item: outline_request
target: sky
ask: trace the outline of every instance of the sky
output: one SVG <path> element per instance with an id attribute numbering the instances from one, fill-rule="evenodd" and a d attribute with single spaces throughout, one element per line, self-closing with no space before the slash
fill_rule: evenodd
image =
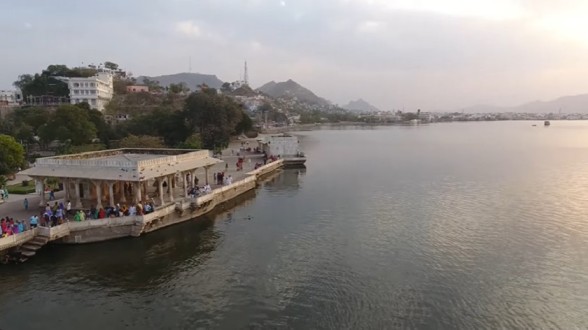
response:
<path id="1" fill-rule="evenodd" d="M 332 102 L 341 105 L 361 97 L 383 110 L 403 109 L 407 111 L 419 109 L 426 111 L 453 110 L 479 104 L 510 106 L 537 100 L 548 100 L 562 96 L 588 93 L 588 19 L 588 0 L 225 0 L 103 0 L 99 1 L 65 0 L 2 0 L 0 4 L 0 38 L 2 42 L 0 68 L 0 89 L 9 89 L 20 74 L 39 72 L 51 63 L 72 66 L 113 61 L 136 76 L 169 74 L 188 71 L 195 72 L 217 75 L 222 81 L 236 81 L 243 75 L 243 62 L 248 61 L 250 85 L 255 88 L 269 81 L 294 80 Z"/>

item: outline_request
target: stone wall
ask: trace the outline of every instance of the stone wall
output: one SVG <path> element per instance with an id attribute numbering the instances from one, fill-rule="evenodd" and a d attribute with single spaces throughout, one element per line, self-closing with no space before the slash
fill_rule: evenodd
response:
<path id="1" fill-rule="evenodd" d="M 2 238 L 0 238 L 0 251 L 6 250 L 13 247 L 20 245 L 34 238 L 35 235 L 37 235 L 39 228 L 35 228 L 30 230 L 20 233 Z"/>

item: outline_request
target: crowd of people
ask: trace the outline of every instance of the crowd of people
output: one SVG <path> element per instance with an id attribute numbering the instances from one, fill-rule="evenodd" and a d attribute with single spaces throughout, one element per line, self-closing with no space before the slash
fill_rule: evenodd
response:
<path id="1" fill-rule="evenodd" d="M 109 206 L 97 208 L 98 207 L 92 206 L 88 211 L 80 210 L 74 212 L 73 221 L 81 221 L 97 219 L 114 218 L 128 216 L 142 215 L 152 213 L 155 209 L 153 202 L 140 202 L 138 203 L 129 205 L 131 206 L 117 204 L 114 206 Z"/>
<path id="2" fill-rule="evenodd" d="M 5 237 L 24 232 L 30 228 L 25 224 L 24 220 L 15 220 L 9 217 L 5 217 L 0 220 L 0 237 Z"/>
<path id="3" fill-rule="evenodd" d="M 213 178 L 217 185 L 228 185 L 232 184 L 233 180 L 232 176 L 230 175 L 225 176 L 225 172 L 219 172 L 213 174 Z"/>
<path id="4" fill-rule="evenodd" d="M 188 189 L 188 195 L 193 198 L 204 195 L 205 194 L 210 193 L 212 190 L 211 186 L 208 184 L 205 185 L 201 187 L 197 186 L 197 185 L 193 187 Z"/>

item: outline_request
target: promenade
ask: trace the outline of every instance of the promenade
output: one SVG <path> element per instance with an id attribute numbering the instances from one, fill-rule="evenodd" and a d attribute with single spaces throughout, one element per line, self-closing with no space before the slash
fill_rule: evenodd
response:
<path id="1" fill-rule="evenodd" d="M 234 183 L 246 177 L 246 173 L 253 170 L 256 162 L 263 162 L 263 155 L 245 152 L 241 156 L 237 156 L 240 144 L 238 142 L 231 144 L 230 148 L 224 150 L 223 155 L 219 158 L 225 162 L 214 165 L 209 171 L 209 175 L 208 182 L 213 190 L 222 187 L 215 182 L 213 178 L 213 173 L 225 172 L 225 177 L 230 175 Z M 41 209 L 39 205 L 41 198 L 40 194 L 34 193 L 24 195 L 10 194 L 9 198 L 4 203 L 0 204 L 0 218 L 12 217 L 16 220 L 24 220 L 27 225 L 32 215 L 39 215 Z M 64 195 L 63 190 L 55 193 L 55 200 L 49 202 L 49 195 L 47 192 L 44 199 L 52 205 L 55 202 L 68 202 L 63 199 Z M 206 182 L 205 171 L 201 169 L 196 172 L 196 176 L 199 180 L 198 185 L 203 186 Z M 183 198 L 184 194 L 183 187 L 176 187 L 173 192 L 174 197 L 179 199 Z M 236 163 L 239 157 L 244 157 L 245 161 L 243 165 L 243 170 L 237 172 Z M 16 179 L 9 182 L 9 184 L 15 184 L 31 178 L 21 175 L 17 175 Z M 148 198 L 152 198 L 156 193 L 156 187 L 150 187 L 148 194 Z M 29 207 L 26 211 L 23 203 L 26 197 L 28 199 Z"/>

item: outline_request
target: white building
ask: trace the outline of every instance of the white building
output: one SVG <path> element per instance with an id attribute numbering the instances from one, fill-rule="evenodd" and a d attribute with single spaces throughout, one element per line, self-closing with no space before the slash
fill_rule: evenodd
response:
<path id="1" fill-rule="evenodd" d="M 0 107 L 12 107 L 17 106 L 21 104 L 23 100 L 22 94 L 20 91 L 16 90 L 0 90 Z"/>
<path id="2" fill-rule="evenodd" d="M 85 102 L 89 104 L 91 108 L 103 111 L 107 103 L 112 99 L 114 91 L 113 88 L 113 75 L 108 72 L 99 72 L 97 75 L 85 78 L 81 77 L 61 78 L 60 79 L 67 82 L 69 87 L 71 104 L 77 104 Z"/>
<path id="3" fill-rule="evenodd" d="M 258 140 L 260 150 L 264 152 L 269 156 L 274 156 L 287 157 L 296 156 L 300 155 L 299 142 L 297 137 L 284 134 L 279 135 L 275 135 L 267 136 L 262 139 Z"/>

